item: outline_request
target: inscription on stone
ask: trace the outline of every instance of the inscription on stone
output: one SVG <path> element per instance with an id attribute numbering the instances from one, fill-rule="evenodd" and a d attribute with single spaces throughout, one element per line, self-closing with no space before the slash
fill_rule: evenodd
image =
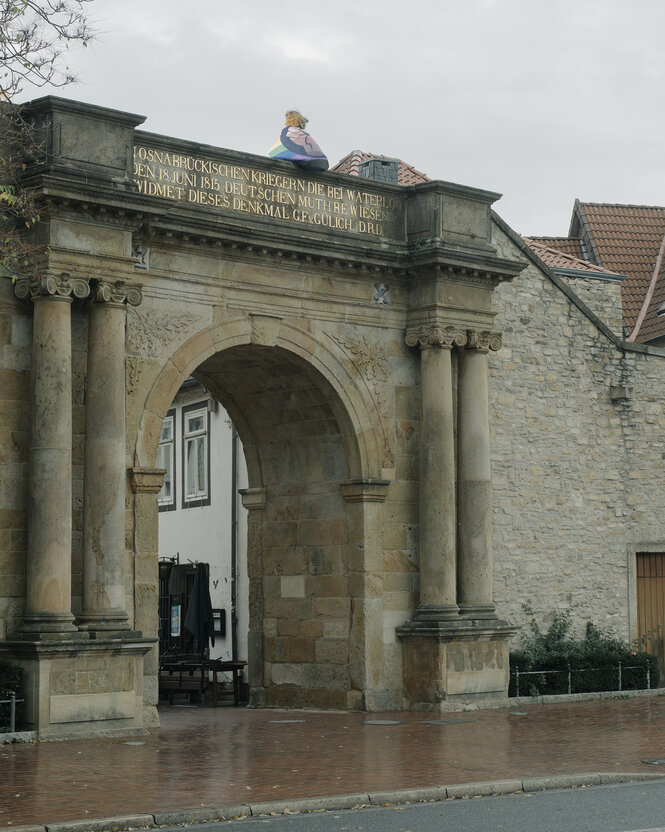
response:
<path id="1" fill-rule="evenodd" d="M 134 178 L 140 193 L 233 213 L 268 217 L 314 228 L 326 228 L 383 238 L 403 238 L 403 201 L 398 197 L 379 194 L 352 187 L 331 184 L 304 177 L 271 172 L 242 165 L 229 164 L 195 156 L 180 154 L 143 146 L 134 146 Z"/>

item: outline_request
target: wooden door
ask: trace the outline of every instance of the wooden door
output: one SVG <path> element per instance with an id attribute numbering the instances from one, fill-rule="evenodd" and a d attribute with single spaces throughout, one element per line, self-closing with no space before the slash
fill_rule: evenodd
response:
<path id="1" fill-rule="evenodd" d="M 659 657 L 661 687 L 665 678 L 665 553 L 637 553 L 637 612 L 639 637 L 644 645 L 640 648 Z"/>

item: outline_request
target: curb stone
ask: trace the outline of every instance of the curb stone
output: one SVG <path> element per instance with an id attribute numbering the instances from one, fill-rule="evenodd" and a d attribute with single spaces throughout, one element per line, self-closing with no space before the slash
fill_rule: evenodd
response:
<path id="1" fill-rule="evenodd" d="M 200 808 L 202 809 L 179 810 L 168 811 L 153 813 L 154 825 L 158 826 L 173 825 L 183 825 L 193 823 L 201 823 L 219 820 L 220 818 L 219 811 L 214 808 Z"/>
<path id="2" fill-rule="evenodd" d="M 445 786 L 433 786 L 435 787 L 420 788 L 375 792 L 369 793 L 369 800 L 372 805 L 379 805 L 401 803 L 415 803 L 423 801 L 444 801 L 447 797 L 447 790 Z"/>
<path id="3" fill-rule="evenodd" d="M 165 825 L 186 825 L 251 816 L 349 809 L 359 806 L 371 806 L 452 799 L 513 793 L 646 781 L 665 780 L 665 773 L 641 772 L 627 773 L 603 772 L 597 773 L 526 778 L 410 789 L 277 801 L 212 808 L 200 808 L 121 816 L 99 819 L 89 819 L 32 825 L 0 827 L 0 832 L 108 832 Z"/>
<path id="4" fill-rule="evenodd" d="M 475 783 L 452 785 L 446 788 L 448 799 L 466 797 L 487 796 L 525 791 L 521 780 L 512 780 L 494 781 L 483 783 Z"/>
<path id="5" fill-rule="evenodd" d="M 273 801 L 254 804 L 250 806 L 252 816 L 267 814 L 301 813 L 312 812 L 319 810 L 329 810 L 346 809 L 360 805 L 367 806 L 370 802 L 370 796 L 366 793 L 357 793 L 328 797 Z"/>
<path id="6" fill-rule="evenodd" d="M 569 775 L 550 777 L 543 777 L 527 778 L 523 779 L 523 791 L 529 792 L 562 788 L 578 787 L 584 785 L 600 785 L 601 779 L 599 774 L 590 774 L 586 775 Z"/>
<path id="7" fill-rule="evenodd" d="M 155 826 L 153 814 L 135 814 L 102 819 L 87 819 L 45 824 L 46 832 L 92 832 L 114 832 L 121 830 L 150 827 Z"/>

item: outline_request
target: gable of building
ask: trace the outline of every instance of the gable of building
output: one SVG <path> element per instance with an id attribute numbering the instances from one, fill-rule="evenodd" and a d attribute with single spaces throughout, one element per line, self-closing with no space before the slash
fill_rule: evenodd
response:
<path id="1" fill-rule="evenodd" d="M 592 262 L 627 277 L 622 286 L 623 316 L 629 339 L 644 342 L 665 336 L 665 318 L 657 315 L 659 297 L 665 302 L 665 286 L 662 275 L 662 253 L 665 235 L 665 207 L 582 202 L 575 200 L 569 236 L 580 240 L 585 257 Z"/>

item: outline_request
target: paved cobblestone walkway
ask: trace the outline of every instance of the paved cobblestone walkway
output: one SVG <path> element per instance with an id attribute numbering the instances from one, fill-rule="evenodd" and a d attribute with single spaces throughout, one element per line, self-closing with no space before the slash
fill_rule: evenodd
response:
<path id="1" fill-rule="evenodd" d="M 367 714 L 175 707 L 161 709 L 162 727 L 143 737 L 48 742 L 0 746 L 0 826 L 16 825 L 240 803 L 493 780 L 500 778 L 606 771 L 623 772 L 665 772 L 664 768 L 642 764 L 641 759 L 665 757 L 665 697 L 659 697 L 437 714 L 413 713 Z"/>

